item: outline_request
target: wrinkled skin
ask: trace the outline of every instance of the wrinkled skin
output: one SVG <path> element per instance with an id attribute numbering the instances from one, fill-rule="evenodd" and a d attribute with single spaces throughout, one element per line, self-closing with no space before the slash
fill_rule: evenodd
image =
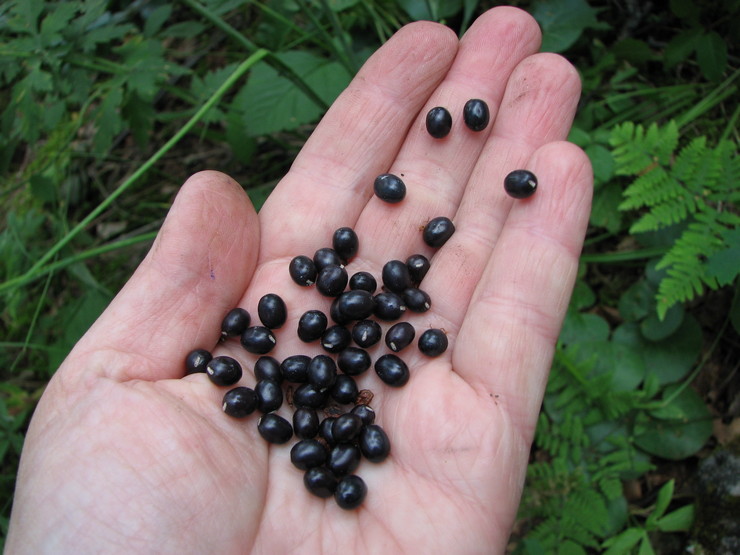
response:
<path id="1" fill-rule="evenodd" d="M 532 437 L 554 348 L 574 282 L 591 200 L 592 174 L 587 157 L 575 146 L 565 142 L 581 89 L 576 70 L 558 55 L 539 53 L 540 31 L 532 17 L 514 8 L 495 8 L 479 18 L 460 41 L 446 27 L 423 21 L 406 26 L 379 50 L 334 104 L 258 215 L 236 182 L 218 172 L 201 172 L 184 183 L 148 256 L 102 316 L 77 345 L 51 381 L 32 420 L 23 452 L 7 545 L 8 553 L 116 552 L 135 553 L 496 553 L 504 550 L 518 506 Z M 298 353 L 319 354 L 318 344 L 304 345 L 294 335 L 302 311 L 329 307 L 329 300 L 289 280 L 288 260 L 330 244 L 334 229 L 352 225 L 360 239 L 360 250 L 348 269 L 379 273 L 384 261 L 420 252 L 434 257 L 423 287 L 431 296 L 432 310 L 406 318 L 418 328 L 443 327 L 451 347 L 437 359 L 424 358 L 413 345 L 401 353 L 411 368 L 411 378 L 404 388 L 384 387 L 371 369 L 359 379 L 360 386 L 375 391 L 373 406 L 392 443 L 391 456 L 379 465 L 364 461 L 358 470 L 370 489 L 363 506 L 351 512 L 309 494 L 289 459 L 290 445 L 270 446 L 256 434 L 257 415 L 238 421 L 220 411 L 224 390 L 211 384 L 204 373 L 183 377 L 185 355 L 196 346 L 236 357 L 246 368 L 240 385 L 253 386 L 252 357 L 234 339 L 218 345 L 219 323 L 229 309 L 242 305 L 256 318 L 257 300 L 269 291 L 280 294 L 288 304 L 289 320 L 277 333 L 276 358 Z M 537 194 L 518 202 L 503 193 L 503 176 L 517 167 L 531 169 L 540 179 Z M 421 241 L 420 225 L 439 214 L 452 217 L 458 231 L 435 253 Z M 374 178 L 384 171 L 402 175 L 409 191 L 403 203 L 389 205 L 372 196 Z M 461 110 L 469 98 L 484 98 L 491 109 L 491 124 L 477 134 L 464 127 Z M 427 135 L 423 117 L 434 106 L 446 106 L 453 116 L 453 130 L 444 140 Z M 385 352 L 385 346 L 375 346 L 374 358 Z"/>

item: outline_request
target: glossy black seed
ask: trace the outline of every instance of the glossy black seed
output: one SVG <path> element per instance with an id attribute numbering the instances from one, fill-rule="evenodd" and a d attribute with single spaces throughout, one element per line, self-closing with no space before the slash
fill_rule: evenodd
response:
<path id="1" fill-rule="evenodd" d="M 309 383 L 305 383 L 298 386 L 293 393 L 293 404 L 297 407 L 302 407 L 316 409 L 322 408 L 325 404 L 328 396 L 328 391 L 320 389 Z"/>
<path id="2" fill-rule="evenodd" d="M 434 218 L 427 223 L 423 231 L 423 239 L 426 244 L 435 248 L 440 247 L 445 244 L 448 239 L 455 233 L 455 226 L 449 218 L 441 216 Z"/>
<path id="3" fill-rule="evenodd" d="M 374 423 L 375 419 L 375 412 L 369 405 L 363 404 L 359 404 L 352 408 L 350 412 L 359 416 L 362 420 L 364 425 L 369 425 Z"/>
<path id="4" fill-rule="evenodd" d="M 350 442 L 358 436 L 363 425 L 363 421 L 359 415 L 350 412 L 338 416 L 332 425 L 332 438 L 338 443 Z"/>
<path id="5" fill-rule="evenodd" d="M 316 410 L 308 407 L 298 407 L 295 411 L 292 418 L 294 431 L 296 436 L 301 439 L 308 439 L 313 438 L 318 434 L 319 428 L 319 419 Z"/>
<path id="6" fill-rule="evenodd" d="M 213 357 L 209 351 L 204 349 L 196 349 L 187 354 L 185 361 L 186 375 L 197 373 L 202 373 L 206 372 L 206 367 Z"/>
<path id="7" fill-rule="evenodd" d="M 297 334 L 300 339 L 305 342 L 311 342 L 319 339 L 326 329 L 328 325 L 328 318 L 321 310 L 308 310 L 300 318 L 298 323 Z"/>
<path id="8" fill-rule="evenodd" d="M 399 322 L 390 327 L 387 331 L 385 337 L 385 343 L 393 352 L 399 352 L 410 344 L 413 340 L 415 336 L 415 328 L 408 322 Z"/>
<path id="9" fill-rule="evenodd" d="M 533 173 L 527 170 L 514 170 L 505 177 L 504 184 L 504 190 L 512 197 L 518 199 L 528 198 L 534 194 L 537 188 L 537 178 Z"/>
<path id="10" fill-rule="evenodd" d="M 337 367 L 334 359 L 326 355 L 321 354 L 312 358 L 308 366 L 308 382 L 312 384 L 318 389 L 323 390 L 330 388 L 335 383 L 337 376 Z"/>
<path id="11" fill-rule="evenodd" d="M 258 423 L 258 431 L 263 438 L 267 441 L 274 444 L 283 444 L 288 442 L 293 436 L 293 430 L 291 424 L 286 419 L 275 413 L 263 414 Z"/>
<path id="12" fill-rule="evenodd" d="M 334 264 L 329 264 L 320 271 L 317 278 L 316 285 L 317 290 L 323 295 L 329 297 L 337 297 L 343 292 L 348 282 L 348 275 L 345 268 Z"/>
<path id="13" fill-rule="evenodd" d="M 305 355 L 290 355 L 283 360 L 281 364 L 281 371 L 285 380 L 292 383 L 306 383 L 308 380 L 308 367 L 312 357 Z"/>
<path id="14" fill-rule="evenodd" d="M 292 259 L 289 265 L 289 273 L 294 282 L 302 286 L 309 286 L 316 282 L 318 271 L 313 261 L 310 257 L 303 255 L 299 255 Z"/>
<path id="15" fill-rule="evenodd" d="M 305 470 L 323 465 L 327 461 L 329 452 L 325 445 L 314 439 L 302 439 L 294 444 L 290 453 L 291 461 L 298 469 Z"/>
<path id="16" fill-rule="evenodd" d="M 423 279 L 427 273 L 430 267 L 430 262 L 427 257 L 421 254 L 415 254 L 407 257 L 406 263 L 412 282 L 418 285 Z"/>
<path id="17" fill-rule="evenodd" d="M 304 477 L 304 484 L 309 492 L 321 498 L 327 498 L 333 496 L 337 483 L 337 479 L 331 471 L 324 467 L 319 466 L 312 468 L 305 472 Z"/>
<path id="18" fill-rule="evenodd" d="M 350 290 L 362 290 L 367 291 L 372 294 L 377 290 L 377 282 L 374 276 L 368 272 L 364 271 L 359 271 L 352 275 L 349 280 L 349 286 Z"/>
<path id="19" fill-rule="evenodd" d="M 463 111 L 463 118 L 467 127 L 473 131 L 478 132 L 486 128 L 490 119 L 490 115 L 488 106 L 486 102 L 480 99 L 471 99 L 466 102 Z"/>
<path id="20" fill-rule="evenodd" d="M 397 203 L 404 199 L 406 192 L 406 188 L 405 184 L 398 176 L 388 173 L 377 176 L 374 182 L 374 192 L 377 197 L 382 200 L 389 203 Z"/>
<path id="21" fill-rule="evenodd" d="M 425 330 L 420 336 L 418 342 L 418 349 L 424 354 L 431 357 L 435 357 L 440 355 L 445 352 L 448 346 L 448 340 L 446 335 L 442 330 L 433 328 Z"/>
<path id="22" fill-rule="evenodd" d="M 346 327 L 339 325 L 329 326 L 322 336 L 321 341 L 322 348 L 331 353 L 338 353 L 348 347 L 351 341 L 351 332 Z"/>
<path id="23" fill-rule="evenodd" d="M 411 277 L 407 265 L 403 262 L 399 260 L 390 260 L 383 265 L 382 272 L 382 280 L 383 284 L 387 290 L 400 294 L 406 289 L 412 286 Z"/>
<path id="24" fill-rule="evenodd" d="M 279 295 L 271 293 L 261 297 L 258 303 L 258 315 L 263 325 L 270 329 L 276 329 L 281 327 L 285 322 L 287 318 L 287 308 L 285 303 Z"/>
<path id="25" fill-rule="evenodd" d="M 422 313 L 428 311 L 431 306 L 431 298 L 426 292 L 417 288 L 413 287 L 405 290 L 402 295 L 405 304 L 408 309 L 414 312 Z"/>
<path id="26" fill-rule="evenodd" d="M 361 460 L 361 452 L 358 446 L 352 443 L 338 443 L 331 448 L 326 466 L 336 475 L 341 476 L 350 473 L 357 469 Z"/>
<path id="27" fill-rule="evenodd" d="M 328 247 L 324 247 L 317 250 L 314 254 L 313 261 L 319 274 L 323 268 L 330 265 L 343 266 L 344 262 L 338 252 L 333 249 Z"/>
<path id="28" fill-rule="evenodd" d="M 375 370 L 380 379 L 389 386 L 398 387 L 405 385 L 408 381 L 410 375 L 408 367 L 403 360 L 393 354 L 385 354 L 378 358 L 374 365 Z"/>
<path id="29" fill-rule="evenodd" d="M 391 321 L 399 319 L 402 316 L 406 309 L 402 297 L 395 293 L 389 291 L 377 294 L 374 298 L 376 302 L 374 313 L 376 317 L 386 321 Z"/>
<path id="30" fill-rule="evenodd" d="M 331 446 L 337 444 L 333 437 L 332 432 L 333 423 L 336 419 L 336 417 L 330 416 L 322 420 L 319 426 L 319 435 Z"/>
<path id="31" fill-rule="evenodd" d="M 222 355 L 213 358 L 206 366 L 206 372 L 209 378 L 214 385 L 225 386 L 233 385 L 241 379 L 242 375 L 242 368 L 238 361 L 228 356 Z"/>
<path id="32" fill-rule="evenodd" d="M 228 415 L 237 418 L 243 418 L 249 415 L 255 411 L 258 405 L 258 399 L 257 395 L 253 389 L 246 387 L 236 387 L 226 392 L 222 401 L 222 410 Z"/>
<path id="33" fill-rule="evenodd" d="M 344 293 L 339 296 L 334 298 L 331 304 L 330 309 L 330 316 L 333 322 L 340 325 L 344 325 L 348 324 L 352 322 L 352 318 L 343 313 L 340 309 L 339 300 Z"/>
<path id="34" fill-rule="evenodd" d="M 339 353 L 337 360 L 337 364 L 340 370 L 345 374 L 352 376 L 360 375 L 370 367 L 372 362 L 370 355 L 366 350 L 358 347 L 349 346 Z"/>
<path id="35" fill-rule="evenodd" d="M 382 328 L 375 320 L 363 320 L 358 322 L 353 326 L 351 334 L 354 341 L 357 345 L 364 348 L 368 348 L 379 342 L 382 336 Z"/>
<path id="36" fill-rule="evenodd" d="M 426 118 L 426 128 L 429 134 L 433 137 L 439 139 L 446 137 L 450 132 L 452 125 L 452 120 L 451 115 L 447 109 L 443 107 L 435 107 L 428 112 Z"/>
<path id="37" fill-rule="evenodd" d="M 257 359 L 254 365 L 254 372 L 256 380 L 269 379 L 273 380 L 278 383 L 282 383 L 283 379 L 280 362 L 275 358 L 265 354 Z"/>
<path id="38" fill-rule="evenodd" d="M 362 320 L 367 318 L 372 315 L 375 307 L 375 300 L 370 292 L 363 290 L 352 290 L 341 293 L 337 299 L 337 309 L 340 314 L 352 320 Z"/>
<path id="39" fill-rule="evenodd" d="M 342 227 L 334 231 L 332 242 L 333 248 L 337 253 L 345 264 L 349 262 L 357 254 L 359 247 L 359 241 L 357 235 L 353 229 L 349 227 Z"/>
<path id="40" fill-rule="evenodd" d="M 384 430 L 379 425 L 373 424 L 363 426 L 360 434 L 358 443 L 363 456 L 370 461 L 376 463 L 381 462 L 389 455 L 391 445 L 388 437 Z"/>
<path id="41" fill-rule="evenodd" d="M 242 334 L 248 327 L 251 321 L 251 316 L 244 308 L 236 307 L 228 312 L 222 321 L 221 326 L 221 333 L 222 337 L 235 336 Z"/>
<path id="42" fill-rule="evenodd" d="M 345 374 L 339 374 L 330 390 L 331 397 L 337 402 L 341 404 L 349 404 L 354 402 L 359 394 L 359 389 L 353 377 Z"/>
<path id="43" fill-rule="evenodd" d="M 274 334 L 268 328 L 261 326 L 252 326 L 245 330 L 241 337 L 241 344 L 250 353 L 263 355 L 268 353 L 274 348 L 276 341 Z"/>
<path id="44" fill-rule="evenodd" d="M 346 510 L 352 510 L 360 506 L 366 497 L 367 493 L 367 487 L 364 481 L 358 475 L 348 475 L 339 480 L 335 487 L 334 496 L 336 502 L 338 506 Z"/>
<path id="45" fill-rule="evenodd" d="M 264 379 L 257 382 L 254 389 L 258 400 L 257 407 L 262 413 L 268 413 L 279 409 L 283 401 L 283 393 L 280 384 L 270 379 Z"/>

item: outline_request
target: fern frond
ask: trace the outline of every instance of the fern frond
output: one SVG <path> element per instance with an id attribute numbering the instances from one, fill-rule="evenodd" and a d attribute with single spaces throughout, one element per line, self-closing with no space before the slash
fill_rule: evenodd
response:
<path id="1" fill-rule="evenodd" d="M 615 175 L 639 175 L 655 164 L 668 164 L 673 153 L 678 143 L 678 128 L 675 122 L 671 121 L 665 128 L 661 129 L 656 124 L 652 124 L 647 130 L 641 125 L 636 125 L 632 122 L 627 122 L 614 128 L 609 139 L 613 149 L 612 153 L 615 163 Z"/>

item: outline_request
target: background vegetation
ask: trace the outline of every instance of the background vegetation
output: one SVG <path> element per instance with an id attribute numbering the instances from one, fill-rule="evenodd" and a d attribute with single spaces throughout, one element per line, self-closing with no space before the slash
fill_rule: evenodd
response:
<path id="1" fill-rule="evenodd" d="M 570 140 L 585 148 L 595 167 L 595 199 L 579 279 L 559 344 L 537 430 L 520 517 L 510 550 L 525 553 L 716 552 L 702 516 L 707 506 L 702 474 L 718 452 L 738 453 L 740 326 L 738 275 L 740 271 L 740 164 L 737 157 L 738 55 L 734 41 L 740 34 L 740 0 L 645 2 L 634 0 L 543 0 L 511 2 L 531 12 L 544 30 L 543 50 L 564 53 L 582 73 L 583 98 Z M 371 52 L 403 24 L 414 19 L 436 19 L 462 33 L 477 14 L 499 2 L 464 0 L 68 0 L 7 0 L 0 5 L 0 198 L 3 206 L 0 245 L 0 529 L 5 536 L 24 429 L 45 384 L 62 359 L 123 284 L 147 250 L 179 185 L 193 172 L 209 167 L 226 171 L 240 181 L 258 207 L 285 171 L 322 114 Z"/>

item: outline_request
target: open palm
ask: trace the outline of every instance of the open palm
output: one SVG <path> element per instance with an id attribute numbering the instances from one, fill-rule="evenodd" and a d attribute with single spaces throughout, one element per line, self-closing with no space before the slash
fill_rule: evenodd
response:
<path id="1" fill-rule="evenodd" d="M 59 552 L 196 553 L 373 552 L 466 553 L 503 551 L 518 506 L 531 440 L 556 340 L 572 288 L 590 205 L 591 169 L 582 151 L 565 142 L 580 91 L 577 73 L 563 58 L 539 53 L 539 27 L 524 11 L 496 7 L 477 20 L 461 41 L 443 26 L 419 21 L 401 30 L 370 59 L 325 117 L 258 216 L 239 185 L 215 171 L 197 174 L 184 185 L 147 259 L 53 377 L 34 415 L 23 453 L 7 547 L 9 552 Z M 384 262 L 419 252 L 431 257 L 432 266 L 422 285 L 432 298 L 432 310 L 406 318 L 419 330 L 435 326 L 447 331 L 451 348 L 432 360 L 412 346 L 401 353 L 412 373 L 403 388 L 385 387 L 371 370 L 358 379 L 360 387 L 374 390 L 373 406 L 392 443 L 391 456 L 379 465 L 364 461 L 358 471 L 370 488 L 361 508 L 349 512 L 304 490 L 301 473 L 290 464 L 290 445 L 270 446 L 256 432 L 256 414 L 242 421 L 224 415 L 220 405 L 225 389 L 214 386 L 203 373 L 182 377 L 184 356 L 196 346 L 238 358 L 247 370 L 241 384 L 253 387 L 252 356 L 233 340 L 217 345 L 220 321 L 229 309 L 240 305 L 255 315 L 258 298 L 269 292 L 283 296 L 290 319 L 277 333 L 276 359 L 297 353 L 319 355 L 320 347 L 295 338 L 296 319 L 308 308 L 328 309 L 329 301 L 313 289 L 293 284 L 287 271 L 290 258 L 330 245 L 334 229 L 351 225 L 360 238 L 360 250 L 347 269 L 378 274 Z M 517 168 L 528 168 L 539 177 L 539 192 L 525 201 L 514 201 L 502 191 L 503 176 Z M 403 203 L 389 205 L 372 196 L 373 178 L 388 171 L 403 176 L 409 191 Z M 418 228 L 440 214 L 452 218 L 458 231 L 436 252 L 424 244 Z M 484 98 L 491 110 L 491 124 L 480 133 L 465 128 L 461 108 L 469 98 Z M 452 132 L 443 140 L 432 139 L 424 128 L 424 114 L 434 106 L 446 106 L 453 116 Z M 377 357 L 386 347 L 376 346 L 370 352 Z"/>

